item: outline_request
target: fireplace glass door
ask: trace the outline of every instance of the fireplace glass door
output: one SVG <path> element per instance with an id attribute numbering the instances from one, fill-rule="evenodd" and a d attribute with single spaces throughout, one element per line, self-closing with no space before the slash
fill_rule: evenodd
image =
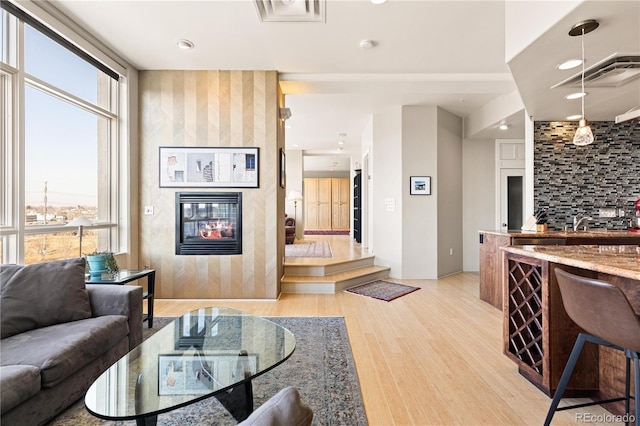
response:
<path id="1" fill-rule="evenodd" d="M 185 255 L 225 255 L 242 253 L 242 227 L 241 218 L 242 214 L 241 193 L 186 193 L 176 193 L 176 254 Z"/>

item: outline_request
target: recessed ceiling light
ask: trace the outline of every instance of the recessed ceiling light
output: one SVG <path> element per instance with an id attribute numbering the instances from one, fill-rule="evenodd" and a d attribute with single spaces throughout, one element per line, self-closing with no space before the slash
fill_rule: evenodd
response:
<path id="1" fill-rule="evenodd" d="M 565 70 L 574 68 L 581 65 L 583 60 L 579 59 L 570 59 L 558 65 L 557 68 L 561 70 Z"/>
<path id="2" fill-rule="evenodd" d="M 567 120 L 578 120 L 582 118 L 582 115 L 580 114 L 577 114 L 573 115 L 566 117 Z"/>
<path id="3" fill-rule="evenodd" d="M 499 129 L 502 130 L 506 130 L 510 127 L 506 124 L 503 124 L 499 126 Z"/>
<path id="4" fill-rule="evenodd" d="M 177 41 L 177 46 L 181 49 L 189 50 L 194 48 L 194 43 L 189 40 L 185 39 L 182 39 Z"/>
<path id="5" fill-rule="evenodd" d="M 375 46 L 375 42 L 371 40 L 368 40 L 364 39 L 366 40 L 361 40 L 359 46 L 363 49 L 370 49 L 374 47 Z"/>
<path id="6" fill-rule="evenodd" d="M 299 147 L 299 144 L 292 144 L 293 147 Z"/>
<path id="7" fill-rule="evenodd" d="M 338 143 L 339 145 L 343 145 L 346 143 L 342 140 L 339 140 Z"/>
<path id="8" fill-rule="evenodd" d="M 587 95 L 587 93 L 585 92 L 577 92 L 565 96 L 565 98 L 569 100 L 574 99 L 578 99 L 583 97 Z"/>

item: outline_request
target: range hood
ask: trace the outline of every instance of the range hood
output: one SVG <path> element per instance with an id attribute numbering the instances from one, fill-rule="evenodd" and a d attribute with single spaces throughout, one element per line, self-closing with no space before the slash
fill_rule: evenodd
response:
<path id="1" fill-rule="evenodd" d="M 636 119 L 640 120 L 640 108 L 636 108 L 629 111 L 623 114 L 617 115 L 615 118 L 615 124 L 620 123 Z"/>

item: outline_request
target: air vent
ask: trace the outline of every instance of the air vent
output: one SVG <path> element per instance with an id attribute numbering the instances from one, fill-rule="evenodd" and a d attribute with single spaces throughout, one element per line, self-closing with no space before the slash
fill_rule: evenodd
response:
<path id="1" fill-rule="evenodd" d="M 254 0 L 259 17 L 262 22 L 325 22 L 325 0 Z"/>
<path id="2" fill-rule="evenodd" d="M 585 70 L 585 87 L 619 87 L 626 84 L 640 76 L 640 56 L 636 55 L 623 55 L 615 54 Z M 551 88 L 564 87 L 580 87 L 581 83 L 581 73 L 576 75 L 553 86 Z"/>

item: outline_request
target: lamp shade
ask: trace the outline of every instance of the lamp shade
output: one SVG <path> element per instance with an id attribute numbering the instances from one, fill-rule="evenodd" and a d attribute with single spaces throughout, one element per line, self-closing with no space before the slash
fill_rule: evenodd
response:
<path id="1" fill-rule="evenodd" d="M 573 144 L 579 146 L 585 146 L 590 144 L 594 142 L 594 137 L 591 129 L 586 120 L 582 119 L 579 123 L 579 126 L 574 136 Z"/>
<path id="2" fill-rule="evenodd" d="M 299 201 L 303 200 L 303 196 L 300 191 L 293 190 L 291 191 L 290 191 L 288 195 L 288 199 L 292 201 Z"/>
<path id="3" fill-rule="evenodd" d="M 65 225 L 66 226 L 92 226 L 93 222 L 87 218 L 82 216 L 74 218 L 71 222 L 70 222 Z"/>

